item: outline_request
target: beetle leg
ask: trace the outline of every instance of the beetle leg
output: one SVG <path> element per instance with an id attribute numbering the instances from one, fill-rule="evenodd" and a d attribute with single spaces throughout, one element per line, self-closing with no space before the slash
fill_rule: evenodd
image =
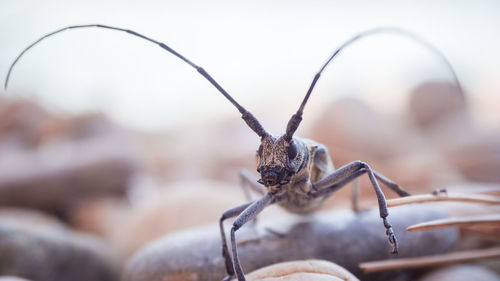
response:
<path id="1" fill-rule="evenodd" d="M 220 232 L 222 241 L 222 254 L 224 258 L 225 262 L 226 270 L 228 275 L 223 281 L 230 280 L 234 274 L 234 268 L 231 257 L 229 253 L 223 223 L 225 219 L 231 218 L 237 216 L 242 213 L 245 209 L 254 202 L 249 202 L 230 209 L 224 212 L 219 221 Z"/>
<path id="2" fill-rule="evenodd" d="M 338 169 L 326 177 L 312 184 L 315 191 L 310 194 L 311 197 L 315 197 L 326 196 L 334 192 L 361 175 L 367 173 L 377 197 L 379 208 L 380 217 L 383 219 L 383 222 L 389 242 L 393 248 L 391 252 L 394 254 L 398 252 L 398 243 L 391 225 L 387 219 L 388 213 L 386 201 L 385 197 L 380 187 L 377 182 L 378 179 L 390 188 L 398 193 L 398 194 L 403 196 L 409 194 L 403 190 L 396 184 L 372 170 L 366 163 L 359 161 L 355 161 Z"/>
<path id="3" fill-rule="evenodd" d="M 237 275 L 238 281 L 245 281 L 244 274 L 239 260 L 235 236 L 235 232 L 239 229 L 246 223 L 250 220 L 254 219 L 264 208 L 271 204 L 275 202 L 276 198 L 271 193 L 267 193 L 264 197 L 256 201 L 255 201 L 244 210 L 241 213 L 234 222 L 231 231 L 231 242 L 232 250 L 234 265 L 234 271 Z"/>
<path id="4" fill-rule="evenodd" d="M 255 179 L 249 171 L 245 169 L 241 169 L 239 174 L 240 184 L 240 185 L 244 192 L 246 200 L 249 201 L 253 201 L 251 191 L 253 191 L 263 196 L 265 194 L 265 190 L 264 189 L 261 185 L 257 183 L 257 179 Z M 254 232 L 258 237 L 257 224 L 257 218 L 255 218 L 252 222 L 252 227 Z"/>

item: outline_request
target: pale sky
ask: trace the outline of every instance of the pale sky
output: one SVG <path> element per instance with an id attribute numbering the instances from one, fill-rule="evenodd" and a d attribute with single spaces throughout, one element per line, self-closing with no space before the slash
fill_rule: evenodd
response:
<path id="1" fill-rule="evenodd" d="M 500 121 L 500 67 L 500 1 L 200 1 L 110 1 L 0 0 L 0 77 L 4 78 L 10 64 L 23 49 L 44 34 L 69 25 L 97 23 L 132 29 L 165 43 L 207 70 L 235 99 L 257 115 L 263 115 L 272 110 L 289 116 L 296 110 L 315 73 L 336 47 L 358 32 L 381 26 L 389 26 L 407 29 L 426 39 L 444 53 L 454 67 L 471 101 L 474 110 L 482 114 L 477 118 L 495 125 Z M 192 68 L 156 46 L 123 33 L 97 29 L 88 29 L 65 32 L 46 40 L 26 54 L 19 62 L 12 74 L 7 96 L 20 96 L 39 101 L 58 111 L 76 113 L 92 110 L 103 111 L 125 125 L 148 130 L 162 130 L 191 116 L 197 119 L 228 115 L 239 119 L 238 112 L 204 79 Z M 451 76 L 435 56 L 408 39 L 391 35 L 385 35 L 361 40 L 339 56 L 324 73 L 316 88 L 306 109 L 306 116 L 331 100 L 346 95 L 356 95 L 383 110 L 392 111 L 402 110 L 409 91 L 420 83 L 432 78 L 451 81 Z"/>

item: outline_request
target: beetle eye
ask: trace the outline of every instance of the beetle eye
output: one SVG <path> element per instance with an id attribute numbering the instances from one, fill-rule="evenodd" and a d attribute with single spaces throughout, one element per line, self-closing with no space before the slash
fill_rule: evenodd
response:
<path id="1" fill-rule="evenodd" d="M 297 155 L 297 148 L 295 144 L 295 143 L 292 142 L 288 147 L 287 152 L 289 160 L 290 159 L 294 159 Z"/>

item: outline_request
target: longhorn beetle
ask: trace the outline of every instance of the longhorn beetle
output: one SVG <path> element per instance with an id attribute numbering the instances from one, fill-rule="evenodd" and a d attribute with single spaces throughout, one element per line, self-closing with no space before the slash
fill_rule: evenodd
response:
<path id="1" fill-rule="evenodd" d="M 408 37 L 423 45 L 442 60 L 450 71 L 452 75 L 457 88 L 463 95 L 458 79 L 449 61 L 434 47 L 413 33 L 397 28 L 375 28 L 358 34 L 345 42 L 333 52 L 314 77 L 310 86 L 297 111 L 288 122 L 285 133 L 279 136 L 274 136 L 267 132 L 256 118 L 223 89 L 203 68 L 197 65 L 165 44 L 131 30 L 98 24 L 70 26 L 48 33 L 30 45 L 21 52 L 10 67 L 5 82 L 6 89 L 13 68 L 20 58 L 31 48 L 41 41 L 60 32 L 72 29 L 96 27 L 117 31 L 122 31 L 159 45 L 163 49 L 174 55 L 194 68 L 218 90 L 242 114 L 242 118 L 246 123 L 262 140 L 257 152 L 258 165 L 257 170 L 261 177 L 256 181 L 247 173 L 241 173 L 242 181 L 262 194 L 262 198 L 230 209 L 223 213 L 219 221 L 220 232 L 222 241 L 222 253 L 228 275 L 222 280 L 229 280 L 236 274 L 239 281 L 244 281 L 245 277 L 239 260 L 236 243 L 235 234 L 244 224 L 253 219 L 267 206 L 276 203 L 290 212 L 303 214 L 312 212 L 318 209 L 325 198 L 356 178 L 362 175 L 367 174 L 377 197 L 380 215 L 388 238 L 389 244 L 393 247 L 391 253 L 396 254 L 398 250 L 398 241 L 390 223 L 387 218 L 388 214 L 385 197 L 377 181 L 382 183 L 400 196 L 410 195 L 398 185 L 375 171 L 366 163 L 359 161 L 355 161 L 335 170 L 326 147 L 311 140 L 293 137 L 301 121 L 304 109 L 313 89 L 324 70 L 334 58 L 346 47 L 359 39 L 370 35 L 382 33 L 393 33 Z M 230 236 L 232 255 L 229 250 L 223 225 L 224 220 L 237 216 L 230 231 Z"/>

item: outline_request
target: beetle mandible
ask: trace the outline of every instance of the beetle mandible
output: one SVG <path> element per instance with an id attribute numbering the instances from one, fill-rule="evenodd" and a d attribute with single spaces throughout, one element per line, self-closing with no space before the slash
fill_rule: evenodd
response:
<path id="1" fill-rule="evenodd" d="M 457 89 L 462 93 L 461 87 L 454 70 L 445 56 L 429 43 L 412 33 L 398 28 L 377 28 L 365 31 L 358 34 L 345 42 L 333 52 L 314 77 L 312 82 L 296 113 L 292 115 L 287 125 L 285 133 L 279 136 L 274 136 L 267 132 L 256 118 L 223 89 L 203 68 L 195 64 L 165 44 L 138 33 L 132 30 L 98 24 L 69 26 L 44 35 L 22 51 L 10 66 L 4 85 L 7 90 L 9 78 L 16 63 L 26 52 L 41 41 L 60 32 L 72 29 L 97 27 L 117 31 L 122 31 L 154 43 L 193 67 L 206 79 L 230 102 L 235 106 L 248 126 L 260 137 L 261 143 L 257 151 L 257 171 L 261 177 L 256 181 L 247 173 L 240 173 L 243 181 L 262 194 L 262 198 L 230 209 L 223 213 L 219 221 L 222 244 L 222 254 L 224 258 L 227 275 L 223 280 L 230 280 L 235 274 L 239 281 L 245 281 L 245 276 L 238 257 L 235 234 L 244 224 L 253 219 L 267 206 L 276 203 L 290 212 L 303 214 L 312 212 L 318 209 L 327 197 L 359 176 L 367 174 L 377 197 L 380 214 L 393 255 L 398 252 L 398 241 L 390 223 L 387 218 L 389 214 L 387 208 L 385 197 L 378 183 L 382 183 L 400 196 L 410 195 L 397 184 L 372 169 L 366 162 L 356 161 L 335 169 L 325 146 L 311 140 L 294 137 L 294 134 L 302 120 L 303 111 L 313 89 L 324 70 L 334 58 L 346 47 L 359 39 L 370 35 L 384 33 L 393 33 L 413 39 L 436 54 L 445 64 L 452 74 Z M 237 216 L 230 230 L 231 251 L 230 253 L 223 224 L 224 220 Z"/>

